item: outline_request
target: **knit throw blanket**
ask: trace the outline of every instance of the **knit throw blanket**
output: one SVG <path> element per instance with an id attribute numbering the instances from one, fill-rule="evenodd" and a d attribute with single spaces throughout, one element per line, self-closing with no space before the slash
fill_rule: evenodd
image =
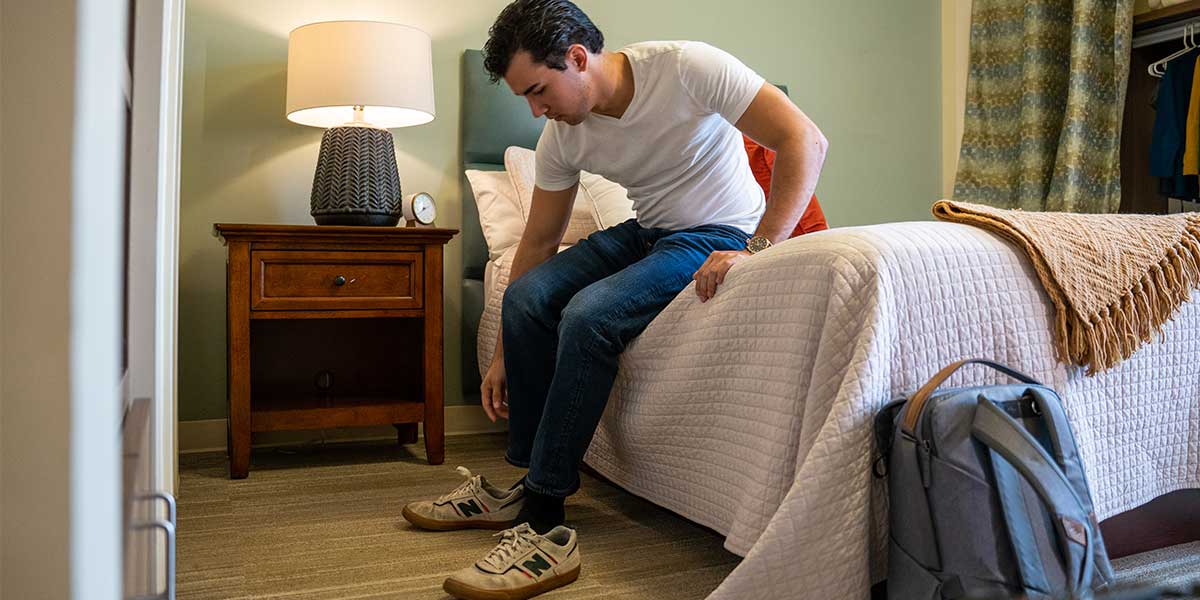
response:
<path id="1" fill-rule="evenodd" d="M 973 225 L 994 232 L 1015 243 L 1029 258 L 1056 309 L 1055 328 L 1055 348 L 1058 360 L 1086 367 L 1089 375 L 1103 372 L 1134 353 L 1155 334 L 1188 298 L 1190 290 L 1200 285 L 1200 214 L 1165 215 L 1102 215 L 1005 210 L 982 205 L 943 200 L 933 204 L 933 215 L 939 219 Z"/>

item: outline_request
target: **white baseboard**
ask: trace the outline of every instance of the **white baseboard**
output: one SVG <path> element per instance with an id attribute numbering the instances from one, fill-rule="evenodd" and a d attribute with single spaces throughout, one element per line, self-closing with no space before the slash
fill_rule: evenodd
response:
<path id="1" fill-rule="evenodd" d="M 327 441 L 361 441 L 387 439 L 394 440 L 397 434 L 393 425 L 382 426 L 316 430 L 268 432 L 255 434 L 254 447 L 258 448 L 314 442 L 323 438 Z M 178 423 L 178 446 L 180 454 L 204 452 L 226 451 L 227 419 L 212 419 L 208 420 L 182 421 Z M 507 430 L 506 421 L 490 422 L 479 405 L 457 405 L 445 407 L 446 436 L 502 432 Z"/>

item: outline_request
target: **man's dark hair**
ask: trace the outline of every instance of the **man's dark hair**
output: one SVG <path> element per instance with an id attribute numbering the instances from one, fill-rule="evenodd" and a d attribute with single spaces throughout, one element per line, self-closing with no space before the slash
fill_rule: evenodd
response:
<path id="1" fill-rule="evenodd" d="M 571 44 L 582 44 L 592 53 L 598 53 L 602 50 L 604 41 L 603 35 L 582 10 L 568 0 L 515 0 L 503 9 L 489 31 L 489 38 L 483 48 L 484 64 L 492 82 L 498 82 L 508 70 L 512 57 L 520 50 L 528 51 L 535 63 L 540 63 L 557 70 L 566 70 L 565 55 Z"/>

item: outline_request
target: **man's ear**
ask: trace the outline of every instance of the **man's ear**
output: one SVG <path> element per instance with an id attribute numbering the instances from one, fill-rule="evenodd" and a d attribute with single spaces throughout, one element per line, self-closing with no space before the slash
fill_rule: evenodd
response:
<path id="1" fill-rule="evenodd" d="M 569 64 L 574 65 L 578 71 L 582 72 L 587 70 L 590 57 L 588 50 L 582 44 L 572 44 L 568 49 L 565 56 L 565 61 Z"/>

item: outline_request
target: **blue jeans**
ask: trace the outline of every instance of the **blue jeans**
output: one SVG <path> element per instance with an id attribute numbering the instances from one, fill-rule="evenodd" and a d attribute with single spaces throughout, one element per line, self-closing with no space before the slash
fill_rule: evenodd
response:
<path id="1" fill-rule="evenodd" d="M 744 249 L 748 234 L 732 226 L 712 225 L 677 231 L 644 227 L 632 219 L 592 235 L 533 268 L 511 283 L 503 298 L 502 325 L 509 408 L 509 438 L 506 458 L 511 464 L 529 469 L 524 485 L 533 492 L 564 498 L 579 488 L 578 467 L 598 425 L 611 390 L 622 351 L 691 281 L 694 273 L 713 251 Z"/>

